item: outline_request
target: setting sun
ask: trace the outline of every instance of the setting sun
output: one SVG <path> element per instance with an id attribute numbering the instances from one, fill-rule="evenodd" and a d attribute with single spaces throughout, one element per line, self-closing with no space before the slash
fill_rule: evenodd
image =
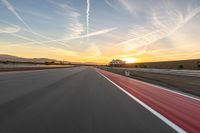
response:
<path id="1" fill-rule="evenodd" d="M 138 60 L 135 58 L 123 58 L 122 60 L 126 62 L 127 63 L 134 63 Z"/>

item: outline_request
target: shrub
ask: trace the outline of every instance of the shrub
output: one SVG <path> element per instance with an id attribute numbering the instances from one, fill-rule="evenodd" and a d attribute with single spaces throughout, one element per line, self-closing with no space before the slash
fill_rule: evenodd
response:
<path id="1" fill-rule="evenodd" d="M 49 62 L 45 62 L 45 65 L 49 65 Z"/>
<path id="2" fill-rule="evenodd" d="M 183 65 L 179 65 L 178 67 L 179 69 L 183 69 L 185 67 Z"/>
<path id="3" fill-rule="evenodd" d="M 3 64 L 8 64 L 10 62 L 8 61 L 3 61 Z"/>
<path id="4" fill-rule="evenodd" d="M 200 62 L 197 62 L 197 66 L 200 70 Z"/>

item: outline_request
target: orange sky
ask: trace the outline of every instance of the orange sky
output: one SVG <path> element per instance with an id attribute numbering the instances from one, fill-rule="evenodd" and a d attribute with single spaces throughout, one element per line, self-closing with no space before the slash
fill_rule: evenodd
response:
<path id="1" fill-rule="evenodd" d="M 106 64 L 113 59 L 122 59 L 131 62 L 148 62 L 157 61 L 180 60 L 200 58 L 200 40 L 199 36 L 200 32 L 200 1 L 196 0 L 190 1 L 170 1 L 168 2 L 152 0 L 148 5 L 142 1 L 128 0 L 124 1 L 120 0 L 103 0 L 101 1 L 95 0 L 91 3 L 85 3 L 85 1 L 80 1 L 79 5 L 72 0 L 66 1 L 41 1 L 41 3 L 34 1 L 24 0 L 17 2 L 13 0 L 8 1 L 0 2 L 0 54 L 7 54 L 29 58 L 47 58 L 75 62 L 90 62 Z M 36 5 L 38 5 L 37 8 L 30 6 L 32 2 Z M 46 8 L 41 7 L 44 3 L 48 7 Z M 87 5 L 86 7 L 81 5 Z"/>

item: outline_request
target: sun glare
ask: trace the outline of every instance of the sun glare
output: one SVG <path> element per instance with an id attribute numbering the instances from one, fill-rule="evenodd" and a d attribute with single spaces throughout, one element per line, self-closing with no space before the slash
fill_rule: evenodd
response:
<path id="1" fill-rule="evenodd" d="M 126 62 L 127 63 L 134 63 L 138 60 L 135 58 L 123 58 L 122 60 Z"/>

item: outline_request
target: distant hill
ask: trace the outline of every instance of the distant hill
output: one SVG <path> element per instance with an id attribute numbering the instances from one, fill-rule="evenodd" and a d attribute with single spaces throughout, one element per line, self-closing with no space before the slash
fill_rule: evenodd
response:
<path id="1" fill-rule="evenodd" d="M 53 59 L 43 58 L 26 58 L 10 55 L 4 54 L 0 54 L 0 62 L 3 61 L 18 62 L 28 62 L 41 63 L 50 62 L 59 63 L 61 62 L 65 64 L 69 64 L 70 62 L 70 64 L 81 65 L 101 65 L 101 64 L 90 62 L 76 62 L 62 61 Z"/>
<path id="2" fill-rule="evenodd" d="M 24 58 L 10 55 L 2 54 L 0 54 L 0 61 L 6 61 L 21 62 L 34 62 L 38 63 L 53 62 L 62 62 L 54 59 L 42 58 Z M 68 63 L 70 62 L 64 61 L 64 63 Z"/>

